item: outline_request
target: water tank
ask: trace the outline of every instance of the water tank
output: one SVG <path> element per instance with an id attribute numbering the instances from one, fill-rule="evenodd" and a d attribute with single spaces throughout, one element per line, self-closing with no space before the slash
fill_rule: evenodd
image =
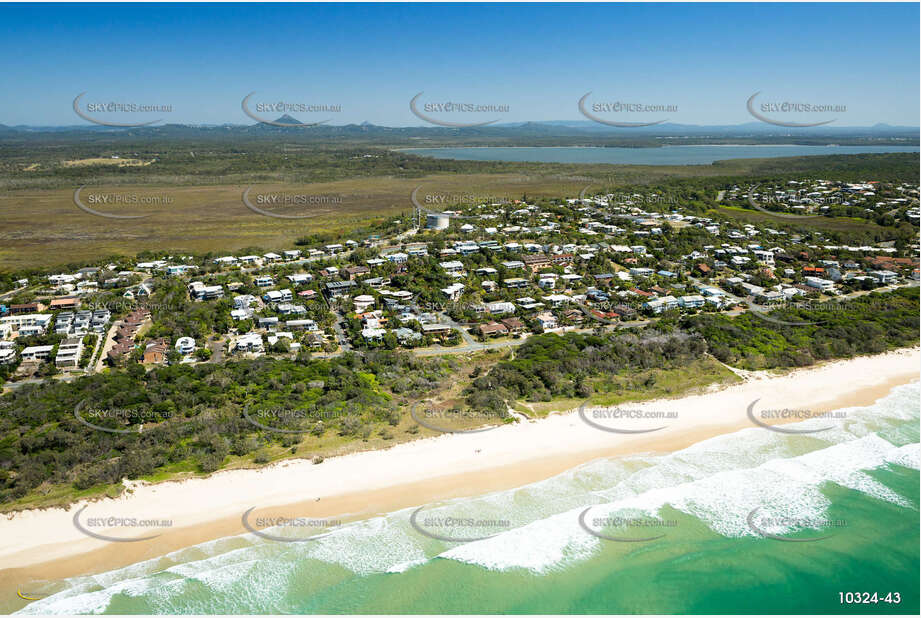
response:
<path id="1" fill-rule="evenodd" d="M 427 214 L 426 229 L 443 230 L 449 228 L 450 218 L 448 215 L 440 213 Z"/>

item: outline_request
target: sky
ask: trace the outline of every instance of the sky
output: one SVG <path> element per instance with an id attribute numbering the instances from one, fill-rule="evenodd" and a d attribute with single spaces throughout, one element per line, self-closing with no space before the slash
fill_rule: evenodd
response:
<path id="1" fill-rule="evenodd" d="M 422 91 L 416 108 L 432 119 L 455 122 L 585 120 L 577 102 L 590 91 L 585 107 L 602 118 L 712 125 L 754 122 L 745 102 L 758 91 L 756 103 L 791 102 L 838 106 L 834 113 L 770 114 L 790 120 L 827 120 L 839 126 L 919 125 L 919 7 L 918 3 L 706 4 L 465 4 L 6 4 L 0 5 L 0 125 L 90 125 L 73 111 L 74 98 L 85 92 L 77 107 L 108 103 L 170 106 L 156 113 L 92 112 L 105 121 L 252 124 L 240 102 L 253 91 L 248 110 L 270 120 L 282 115 L 264 104 L 339 106 L 325 111 L 290 113 L 301 122 L 368 123 L 390 126 L 432 126 L 412 113 L 409 100 Z M 447 112 L 426 106 L 438 102 L 496 106 L 486 111 Z M 605 102 L 668 107 L 632 113 L 594 106 Z"/>

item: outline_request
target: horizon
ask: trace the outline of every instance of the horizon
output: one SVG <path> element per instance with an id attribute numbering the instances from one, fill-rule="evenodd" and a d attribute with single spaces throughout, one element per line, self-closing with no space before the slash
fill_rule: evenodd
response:
<path id="1" fill-rule="evenodd" d="M 104 104 L 165 106 L 158 112 L 93 113 L 103 123 L 160 121 L 153 125 L 248 126 L 288 114 L 300 122 L 406 128 L 448 125 L 593 122 L 578 106 L 584 97 L 586 113 L 630 123 L 700 126 L 735 126 L 758 122 L 745 105 L 757 93 L 759 104 L 804 103 L 834 107 L 831 113 L 786 114 L 785 121 L 825 123 L 825 129 L 883 125 L 918 128 L 918 4 L 772 5 L 753 3 L 666 5 L 656 3 L 607 5 L 561 4 L 469 4 L 179 5 L 7 5 L 0 31 L 9 55 L 20 59 L 6 71 L 13 88 L 0 95 L 0 123 L 7 126 L 54 127 L 93 126 L 74 111 L 74 99 L 85 92 L 79 106 Z M 489 108 L 468 113 L 446 113 L 438 106 L 445 102 Z M 648 106 L 655 111 L 607 113 L 610 103 Z M 299 110 L 268 111 L 276 102 Z M 249 115 L 241 103 L 252 92 Z M 416 115 L 409 103 L 419 95 Z"/>
<path id="2" fill-rule="evenodd" d="M 540 120 L 528 120 L 505 123 L 497 123 L 489 127 L 494 129 L 515 128 L 531 124 L 575 128 L 594 128 L 601 131 L 609 130 L 590 121 L 575 119 Z M 250 123 L 228 121 L 211 123 L 186 123 L 178 122 L 157 124 L 145 128 L 160 128 L 171 126 L 194 128 L 226 127 L 233 128 L 251 128 L 269 123 L 255 122 Z M 342 124 L 325 123 L 321 126 L 332 127 L 367 126 L 391 129 L 439 129 L 437 125 L 422 124 L 399 126 L 377 124 L 367 121 L 362 121 Z M 38 129 L 78 129 L 82 128 L 93 129 L 97 127 L 90 123 L 79 124 L 79 118 L 77 123 L 53 125 L 18 124 L 14 125 L 1 123 L 0 126 L 13 129 L 19 128 Z M 755 127 L 764 125 L 755 120 L 733 124 L 712 125 L 685 123 L 663 123 L 658 127 L 725 128 Z M 921 130 L 921 125 L 897 125 L 881 122 L 870 125 L 845 125 L 824 127 L 825 131 L 833 130 L 886 128 L 899 129 L 914 129 Z M 288 119 L 298 120 L 287 113 L 273 120 L 277 122 Z M 818 127 L 804 127 L 799 130 L 807 132 Z M 572 126 L 577 122 L 580 126 Z M 111 129 L 119 127 L 103 127 Z M 132 127 L 125 127 L 126 131 Z"/>

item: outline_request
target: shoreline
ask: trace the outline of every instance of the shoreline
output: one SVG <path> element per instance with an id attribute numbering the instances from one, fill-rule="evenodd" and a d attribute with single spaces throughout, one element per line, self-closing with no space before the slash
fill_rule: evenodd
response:
<path id="1" fill-rule="evenodd" d="M 108 571 L 211 540 L 247 533 L 240 516 L 252 506 L 263 516 L 363 519 L 431 502 L 492 493 L 540 481 L 599 458 L 675 451 L 718 435 L 756 427 L 746 415 L 747 405 L 759 398 L 764 408 L 808 408 L 815 413 L 872 404 L 897 386 L 919 380 L 921 348 L 908 348 L 880 355 L 828 362 L 811 368 L 796 369 L 778 377 L 754 372 L 746 381 L 707 393 L 630 404 L 631 409 L 677 411 L 676 419 L 666 421 L 662 431 L 626 435 L 593 429 L 580 419 L 575 410 L 479 433 L 445 435 L 403 443 L 384 450 L 368 451 L 332 458 L 317 466 L 306 460 L 290 460 L 262 468 L 216 472 L 208 477 L 155 484 L 132 483 L 130 492 L 117 498 L 78 502 L 69 509 L 57 508 L 16 512 L 0 518 L 0 588 L 14 597 L 21 586 L 78 575 Z M 114 543 L 86 537 L 73 524 L 73 515 L 86 506 L 86 515 L 170 519 L 175 527 L 139 531 L 136 536 L 163 534 L 154 540 Z M 631 420 L 635 427 L 650 428 L 650 421 Z M 108 533 L 127 538 L 123 530 Z"/>
<path id="2" fill-rule="evenodd" d="M 476 149 L 496 149 L 500 148 L 505 149 L 604 149 L 613 147 L 601 146 L 440 146 L 418 147 L 408 147 L 392 148 L 393 151 L 420 150 L 435 150 L 451 148 Z M 671 147 L 678 148 L 708 146 L 707 147 L 769 147 L 780 146 L 793 147 L 801 145 L 792 143 L 790 144 L 665 144 L 645 146 L 613 146 L 623 148 L 656 148 Z M 837 146 L 836 144 L 828 144 L 818 147 L 828 147 Z"/>

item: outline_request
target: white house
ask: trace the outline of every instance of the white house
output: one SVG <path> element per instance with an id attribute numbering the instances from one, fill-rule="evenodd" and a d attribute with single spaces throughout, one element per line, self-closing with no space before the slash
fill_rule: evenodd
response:
<path id="1" fill-rule="evenodd" d="M 14 362 L 16 357 L 15 344 L 10 341 L 0 341 L 0 364 L 5 364 Z"/>
<path id="2" fill-rule="evenodd" d="M 247 309 L 257 302 L 257 298 L 251 295 L 238 295 L 233 298 L 234 305 L 235 309 Z"/>
<path id="3" fill-rule="evenodd" d="M 185 336 L 181 337 L 176 341 L 175 348 L 180 354 L 185 355 L 189 355 L 194 351 L 195 347 L 195 340 L 191 337 Z"/>
<path id="4" fill-rule="evenodd" d="M 459 298 L 465 287 L 463 284 L 455 283 L 441 290 L 448 298 L 452 300 L 456 300 Z"/>
<path id="5" fill-rule="evenodd" d="M 78 366 L 80 357 L 83 351 L 82 337 L 67 338 L 59 344 L 55 359 L 55 365 L 58 367 L 71 367 L 75 368 Z"/>
<path id="6" fill-rule="evenodd" d="M 381 328 L 364 328 L 361 333 L 364 338 L 368 340 L 381 340 L 386 333 L 386 330 Z"/>
<path id="7" fill-rule="evenodd" d="M 569 296 L 562 294 L 553 294 L 546 296 L 542 299 L 550 303 L 551 307 L 558 307 L 570 302 L 571 298 Z"/>
<path id="8" fill-rule="evenodd" d="M 54 345 L 44 345 L 42 346 L 32 346 L 24 348 L 21 353 L 21 357 L 23 361 L 30 361 L 43 360 L 49 358 Z"/>
<path id="9" fill-rule="evenodd" d="M 539 324 L 544 331 L 546 331 L 557 328 L 558 324 L 556 318 L 549 312 L 543 312 L 536 315 L 535 319 Z"/>
<path id="10" fill-rule="evenodd" d="M 188 287 L 189 289 L 191 298 L 198 300 L 207 300 L 219 298 L 223 297 L 223 289 L 221 285 L 207 286 L 199 281 L 191 282 Z"/>
<path id="11" fill-rule="evenodd" d="M 515 307 L 512 303 L 504 301 L 497 302 L 491 302 L 486 305 L 487 311 L 491 314 L 497 314 L 514 313 Z"/>
<path id="12" fill-rule="evenodd" d="M 895 282 L 897 277 L 897 273 L 887 270 L 875 270 L 867 272 L 869 275 L 877 279 L 880 284 L 887 284 Z"/>
<path id="13" fill-rule="evenodd" d="M 258 333 L 248 333 L 241 336 L 236 340 L 234 347 L 234 351 L 241 352 L 263 352 L 263 343 L 262 336 Z"/>
<path id="14" fill-rule="evenodd" d="M 835 285 L 833 281 L 816 277 L 807 276 L 805 278 L 805 282 L 807 286 L 815 288 L 823 292 L 826 292 L 834 289 Z"/>
<path id="15" fill-rule="evenodd" d="M 52 319 L 52 314 L 32 313 L 30 314 L 23 314 L 4 317 L 0 319 L 0 324 L 8 325 L 13 331 L 19 331 L 25 328 L 37 329 L 40 334 L 44 334 L 49 327 Z"/>
<path id="16" fill-rule="evenodd" d="M 313 281 L 313 275 L 309 274 L 293 274 L 287 276 L 288 280 L 295 286 L 302 285 L 306 285 Z"/>
<path id="17" fill-rule="evenodd" d="M 768 266 L 772 266 L 775 264 L 774 257 L 774 252 L 757 249 L 753 251 L 756 259 L 763 264 Z"/>
<path id="18" fill-rule="evenodd" d="M 454 260 L 456 261 L 452 261 L 442 262 L 438 265 L 447 273 L 463 272 L 464 266 L 462 262 Z"/>
<path id="19" fill-rule="evenodd" d="M 370 295 L 359 295 L 353 298 L 354 309 L 356 313 L 364 313 L 369 308 L 374 305 L 375 301 L 374 297 Z"/>
<path id="20" fill-rule="evenodd" d="M 695 308 L 700 307 L 704 305 L 705 301 L 704 297 L 700 295 L 687 295 L 685 296 L 681 296 L 678 300 L 681 307 L 686 308 Z"/>

